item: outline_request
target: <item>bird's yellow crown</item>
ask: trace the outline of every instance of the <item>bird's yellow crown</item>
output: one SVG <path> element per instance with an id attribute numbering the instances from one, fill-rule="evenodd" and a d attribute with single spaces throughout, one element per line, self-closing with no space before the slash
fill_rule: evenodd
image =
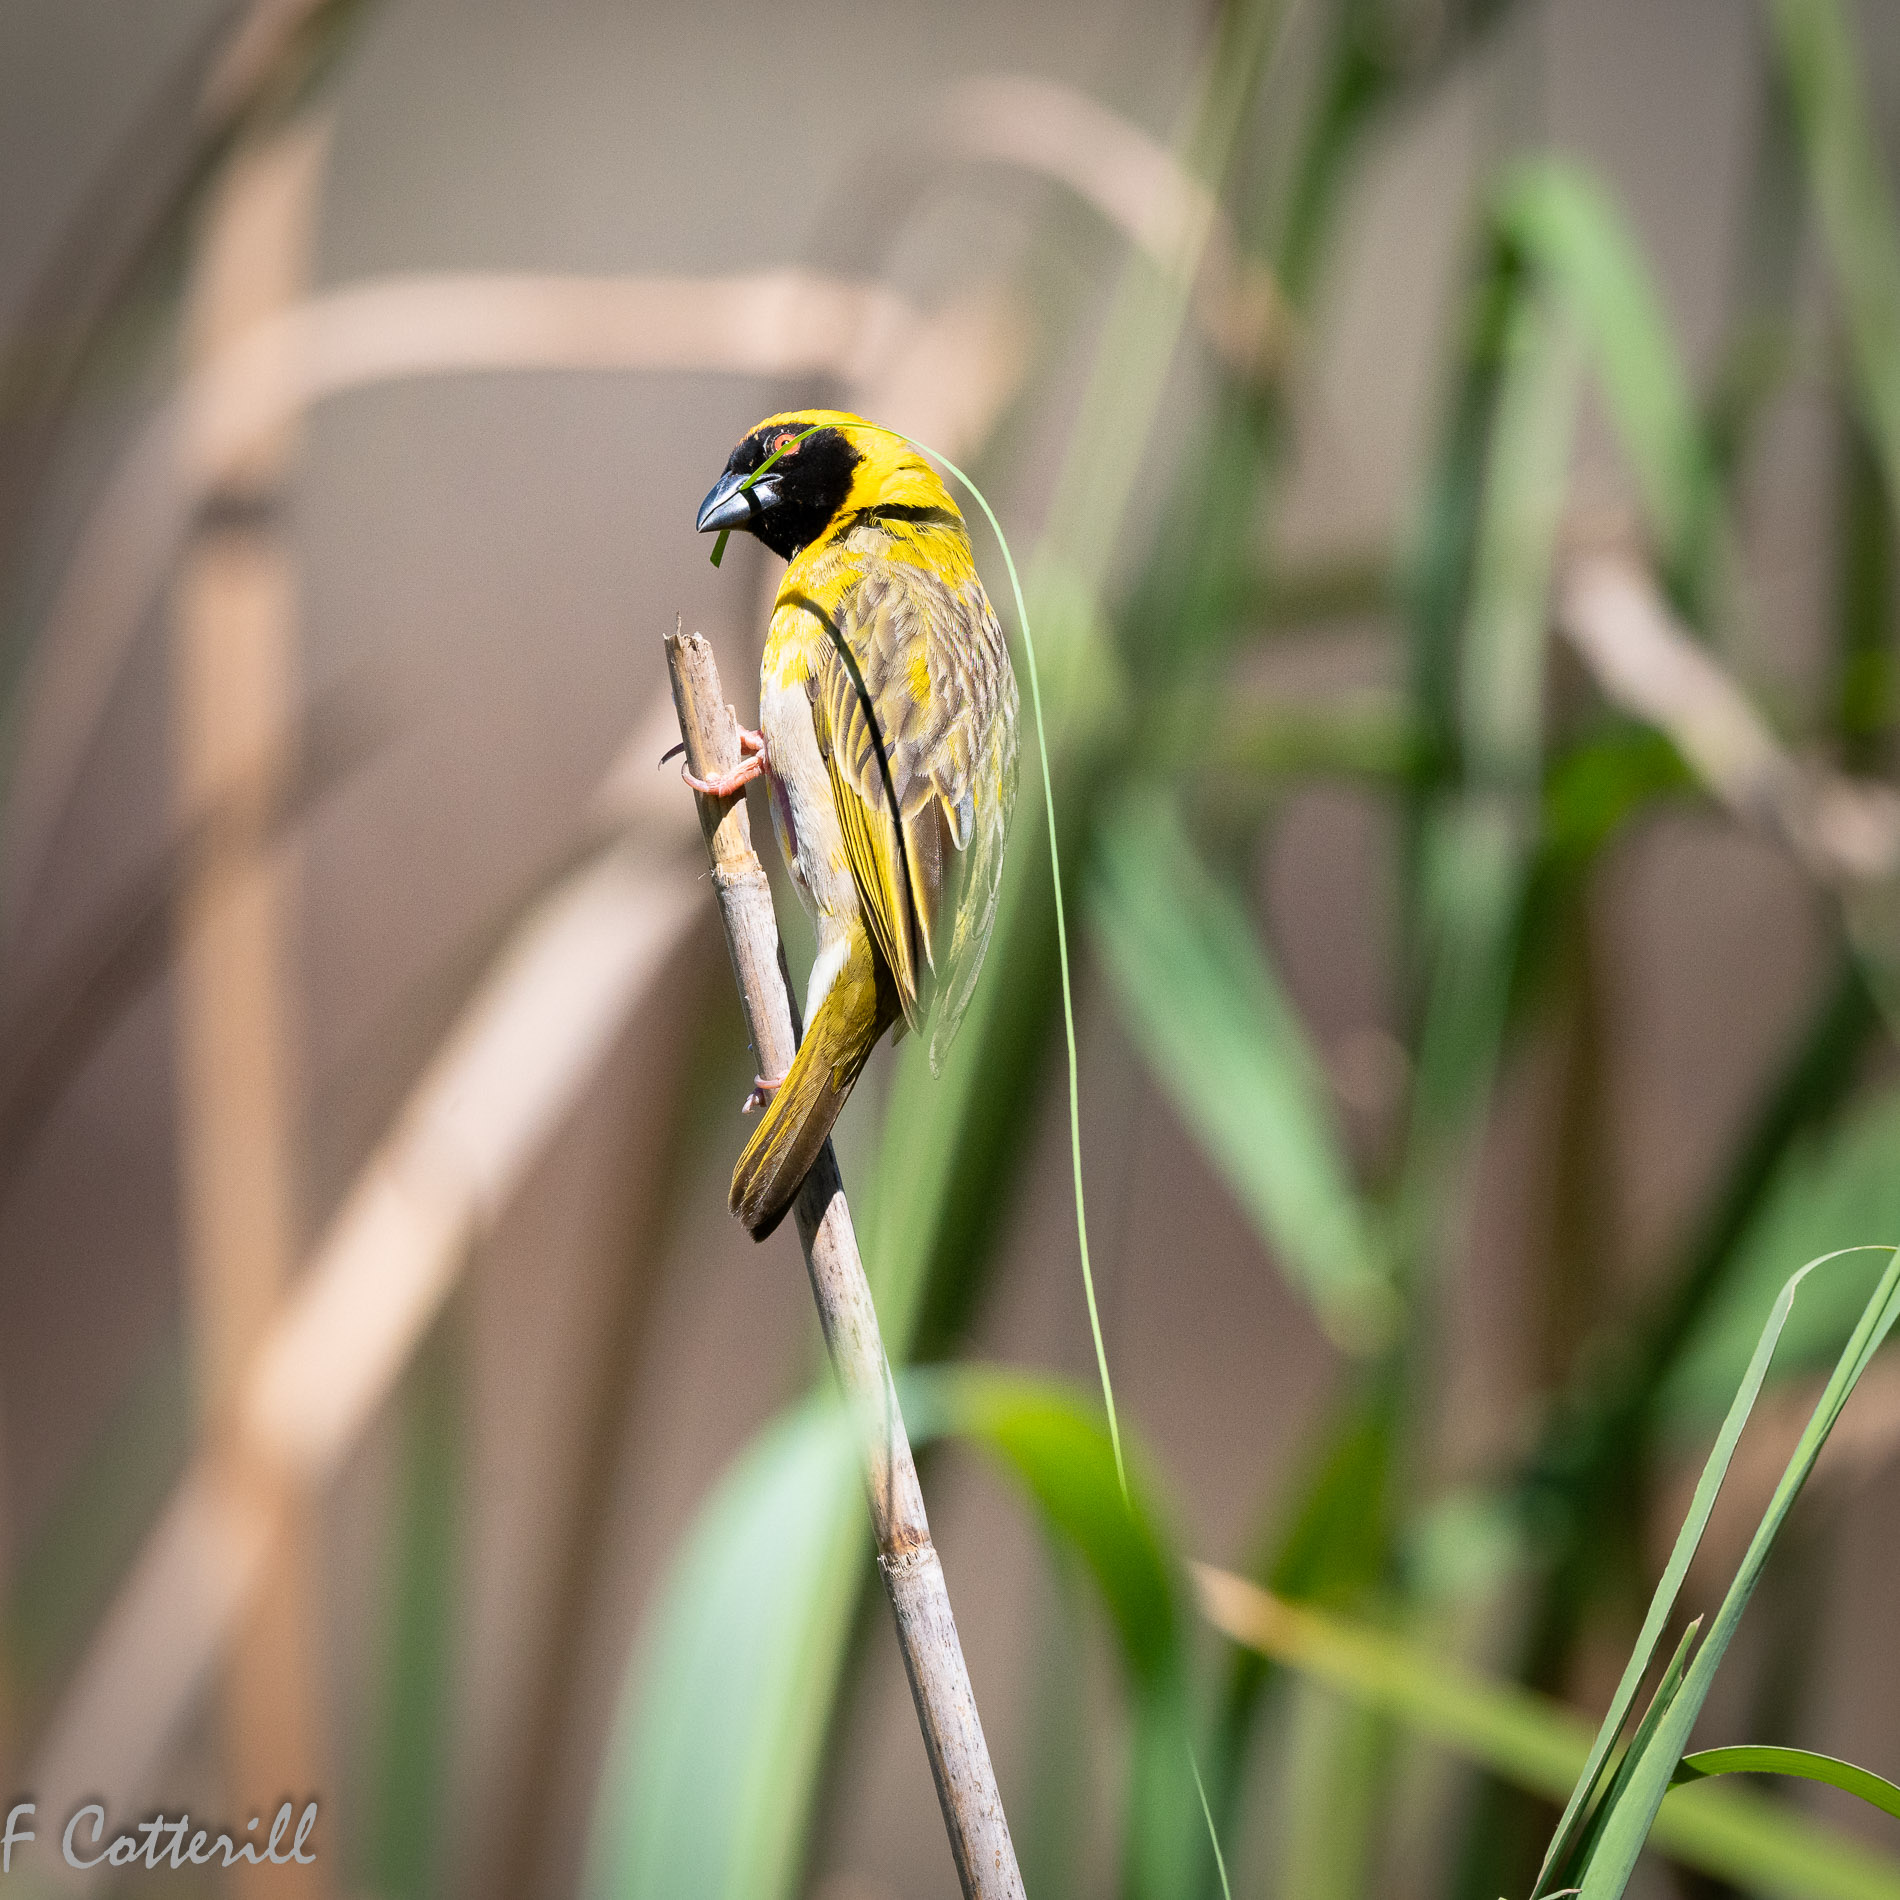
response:
<path id="1" fill-rule="evenodd" d="M 782 436 L 793 441 L 810 430 L 837 433 L 855 455 L 848 488 L 837 506 L 837 517 L 851 517 L 870 510 L 941 513 L 963 519 L 949 490 L 933 468 L 904 437 L 852 413 L 824 408 L 786 412 L 766 419 L 752 434 L 769 439 L 768 453 Z M 824 439 L 816 434 L 787 452 L 778 468 Z"/>

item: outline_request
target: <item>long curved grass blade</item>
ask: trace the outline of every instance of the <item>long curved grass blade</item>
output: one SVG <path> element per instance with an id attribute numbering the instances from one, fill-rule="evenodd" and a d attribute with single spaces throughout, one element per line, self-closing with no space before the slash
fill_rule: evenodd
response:
<path id="1" fill-rule="evenodd" d="M 1681 1689 L 1639 1751 L 1633 1748 L 1627 1779 L 1610 1807 L 1581 1876 L 1583 1900 L 1616 1900 L 1625 1889 L 1726 1648 L 1793 1502 L 1852 1390 L 1900 1314 L 1900 1254 L 1890 1249 L 1865 1249 L 1890 1253 L 1889 1262 L 1802 1436 Z M 1803 1281 L 1837 1254 L 1810 1262 L 1790 1279 L 1775 1308 L 1697 1492 L 1628 1670 L 1592 1755 L 1597 1764 L 1616 1733 L 1700 1538 L 1735 1442 L 1758 1393 L 1788 1311 Z M 1594 1790 L 1595 1773 L 1581 1778 L 1538 1885 L 1564 1862 L 1571 1817 Z"/>
<path id="2" fill-rule="evenodd" d="M 1871 1771 L 1835 1757 L 1803 1749 L 1770 1745 L 1734 1745 L 1685 1754 L 1672 1775 L 1672 1786 L 1722 1775 L 1752 1773 L 1793 1777 L 1836 1787 L 1895 1817 L 1900 1819 L 1900 1786 Z"/>
<path id="3" fill-rule="evenodd" d="M 1596 1835 L 1621 1798 L 1630 1777 L 1681 1688 L 1689 1663 L 1690 1655 L 1701 1628 L 1701 1618 L 1695 1619 L 1684 1633 L 1648 1707 L 1590 1819 L 1584 1852 L 1587 1857 Z"/>
<path id="4" fill-rule="evenodd" d="M 1129 795 L 1098 828 L 1088 890 L 1088 915 L 1128 1029 L 1185 1122 L 1262 1237 L 1336 1340 L 1359 1351 L 1384 1345 L 1392 1335 L 1397 1304 L 1338 1139 L 1324 1074 L 1238 899 L 1208 872 L 1169 801 L 1151 790 Z"/>

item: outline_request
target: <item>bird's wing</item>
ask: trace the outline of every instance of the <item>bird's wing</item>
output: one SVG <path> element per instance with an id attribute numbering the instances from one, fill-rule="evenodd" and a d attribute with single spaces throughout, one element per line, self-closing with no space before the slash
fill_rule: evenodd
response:
<path id="1" fill-rule="evenodd" d="M 841 601 L 835 625 L 850 660 L 829 640 L 811 676 L 814 713 L 852 868 L 873 935 L 896 979 L 906 1021 L 915 1028 L 932 1017 L 932 1065 L 939 1061 L 967 1004 L 993 921 L 1003 848 L 1015 786 L 1017 696 L 1003 632 L 976 578 L 956 587 L 923 565 L 892 559 L 873 563 Z"/>

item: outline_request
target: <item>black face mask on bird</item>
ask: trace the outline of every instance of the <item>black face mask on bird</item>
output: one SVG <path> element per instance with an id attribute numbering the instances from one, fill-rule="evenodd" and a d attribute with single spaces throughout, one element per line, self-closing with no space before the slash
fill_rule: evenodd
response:
<path id="1" fill-rule="evenodd" d="M 800 442 L 798 428 L 780 425 L 748 435 L 734 450 L 724 472 L 706 496 L 695 521 L 698 532 L 737 531 L 750 532 L 772 551 L 788 561 L 822 534 L 847 501 L 859 455 L 838 429 L 823 428 Z M 769 469 L 746 487 L 747 482 L 776 451 L 782 451 Z"/>

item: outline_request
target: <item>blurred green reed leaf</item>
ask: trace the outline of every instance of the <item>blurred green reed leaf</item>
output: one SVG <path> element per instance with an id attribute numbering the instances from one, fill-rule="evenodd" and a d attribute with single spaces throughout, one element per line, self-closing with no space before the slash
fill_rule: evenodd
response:
<path id="1" fill-rule="evenodd" d="M 1031 1685 L 1027 1710 L 1027 1771 L 1024 1790 L 1010 1808 L 1012 1833 L 1026 1892 L 1042 1900 L 1075 1900 L 1092 1887 L 1099 1848 L 1093 1813 L 1096 1803 L 1089 1753 L 1075 1744 L 1090 1722 L 1087 1579 L 1079 1559 L 1070 1551 L 1053 1543 L 1049 1548 L 1052 1576 L 1046 1613 L 1037 1618 L 1032 1637 Z"/>
<path id="2" fill-rule="evenodd" d="M 1893 1164 L 1900 1147 L 1900 1089 L 1890 1089 L 1796 1144 L 1774 1171 L 1762 1205 L 1736 1248 L 1724 1281 L 1662 1391 L 1663 1408 L 1673 1421 L 1689 1427 L 1719 1410 L 1743 1374 L 1765 1310 L 1771 1308 L 1786 1260 L 1840 1251 L 1875 1236 L 1900 1245 L 1900 1173 Z M 1854 1325 L 1863 1302 L 1850 1273 L 1820 1277 L 1789 1316 L 1771 1377 L 1799 1376 L 1833 1357 Z"/>
<path id="3" fill-rule="evenodd" d="M 1451 426 L 1428 492 L 1410 593 L 1412 709 L 1421 744 L 1405 870 L 1412 940 L 1408 960 L 1420 985 L 1415 1076 L 1391 1227 L 1391 1272 L 1407 1294 L 1424 1278 L 1459 1178 L 1458 1155 L 1488 1097 L 1505 1030 L 1528 876 L 1541 816 L 1544 658 L 1552 566 L 1581 391 L 1582 353 L 1578 329 L 1495 220 L 1470 302 Z M 1386 1779 L 1388 1757 L 1375 1734 L 1349 1726 L 1340 1732 L 1338 1760 L 1308 1803 L 1312 1829 L 1347 1845 L 1327 1863 L 1342 1892 L 1363 1878 L 1378 1804 L 1365 1797 Z M 1409 1391 L 1418 1328 L 1403 1331 L 1369 1401 L 1369 1415 L 1393 1441 L 1378 1463 L 1400 1469 L 1409 1408 L 1388 1398 Z M 1236 1763 L 1263 1683 L 1237 1672 L 1225 1711 L 1220 1769 L 1224 1799 L 1237 1789 Z M 1388 1547 L 1394 1526 L 1381 1509 L 1375 1514 Z"/>
<path id="4" fill-rule="evenodd" d="M 1872 437 L 1884 470 L 1890 505 L 1900 519 L 1900 235 L 1894 200 L 1868 111 L 1860 74 L 1862 60 L 1839 0 L 1774 0 L 1768 9 L 1793 102 L 1810 191 L 1845 318 L 1854 373 Z"/>
<path id="5" fill-rule="evenodd" d="M 1900 1787 L 1878 1774 L 1838 1758 L 1813 1751 L 1774 1745 L 1734 1745 L 1695 1752 L 1683 1757 L 1672 1776 L 1672 1787 L 1720 1776 L 1741 1773 L 1768 1774 L 1802 1779 L 1838 1788 L 1896 1818 L 1900 1818 Z"/>
<path id="6" fill-rule="evenodd" d="M 1161 774 L 1222 774 L 1223 795 L 1246 792 L 1235 780 L 1245 777 L 1271 797 L 1291 779 L 1338 777 L 1366 780 L 1389 789 L 1415 768 L 1418 749 L 1408 712 L 1395 696 L 1374 692 L 1343 694 L 1326 701 L 1237 697 L 1231 679 L 1209 672 L 1172 697 L 1141 733 L 1141 765 Z"/>
<path id="7" fill-rule="evenodd" d="M 1562 1703 L 1516 1684 L 1489 1680 L 1408 1636 L 1312 1606 L 1261 1597 L 1264 1613 L 1223 1607 L 1218 1619 L 1223 1631 L 1301 1677 L 1396 1722 L 1418 1737 L 1522 1790 L 1554 1800 L 1564 1799 L 1591 1753 L 1591 1731 L 1578 1714 Z M 1673 1787 L 1659 1810 L 1652 1838 L 1656 1847 L 1684 1865 L 1740 1885 L 1767 1900 L 1900 1900 L 1900 1863 L 1780 1803 L 1732 1787 Z M 1203 1571 L 1203 1583 L 1223 1597 L 1233 1591 L 1233 1580 Z"/>
<path id="8" fill-rule="evenodd" d="M 1386 1803 L 1385 1786 L 1396 1756 L 1391 1724 L 1364 1707 L 1341 1701 L 1304 1680 L 1296 1684 L 1286 1734 L 1286 1757 L 1278 1847 L 1277 1892 L 1307 1900 L 1351 1900 L 1372 1887 L 1375 1849 Z"/>
<path id="9" fill-rule="evenodd" d="M 1783 1286 L 1707 1464 L 1618 1689 L 1549 1848 L 1532 1897 L 1575 1879 L 1585 1900 L 1616 1900 L 1626 1888 L 1729 1641 L 1797 1495 L 1854 1387 L 1900 1314 L 1900 1255 L 1885 1247 L 1843 1251 L 1885 1252 L 1889 1261 L 1804 1431 L 1687 1675 L 1655 1722 L 1640 1729 L 1607 1797 L 1597 1806 L 1609 1757 L 1674 1605 L 1743 1429 L 1758 1396 L 1787 1317 L 1805 1279 L 1843 1255 L 1823 1255 L 1801 1269 Z"/>
<path id="10" fill-rule="evenodd" d="M 1338 1138 L 1326 1076 L 1238 897 L 1209 873 L 1165 791 L 1137 788 L 1098 827 L 1087 892 L 1087 914 L 1125 1024 L 1174 1106 L 1267 1245 L 1337 1342 L 1360 1352 L 1385 1346 L 1399 1321 L 1398 1305 Z"/>
<path id="11" fill-rule="evenodd" d="M 1468 488 L 1459 469 L 1465 450 L 1455 438 L 1443 479 L 1452 491 L 1433 510 L 1444 530 L 1471 543 L 1469 592 L 1461 629 L 1452 737 L 1461 763 L 1462 785 L 1427 809 L 1418 838 L 1417 880 L 1428 974 L 1405 1173 L 1417 1245 L 1430 1224 L 1420 1203 L 1435 1202 L 1442 1189 L 1446 1145 L 1482 1102 L 1501 1041 L 1524 881 L 1540 814 L 1544 660 L 1551 574 L 1579 399 L 1582 360 L 1575 328 L 1554 302 L 1534 285 L 1516 288 L 1492 344 L 1482 338 L 1470 374 L 1478 380 L 1496 373 L 1498 385 L 1480 485 Z M 1429 696 L 1431 629 L 1421 626 L 1414 675 Z M 1468 525 L 1456 521 L 1459 492 L 1477 511 Z"/>
<path id="12" fill-rule="evenodd" d="M 183 1337 L 169 1325 L 147 1349 L 126 1388 L 12 1563 L 2 1627 L 12 1719 L 22 1733 L 34 1728 L 44 1696 L 65 1677 L 127 1570 L 190 1454 L 193 1411 L 188 1361 Z"/>
<path id="13" fill-rule="evenodd" d="M 1321 1603 L 1354 1604 L 1374 1589 L 1386 1570 L 1394 1532 L 1393 1474 L 1398 1455 L 1395 1441 L 1401 1389 L 1390 1359 L 1369 1369 L 1324 1432 L 1300 1481 L 1290 1488 L 1293 1510 L 1280 1510 L 1248 1566 L 1248 1574 L 1283 1598 Z M 1274 1678 L 1271 1660 L 1258 1650 L 1239 1646 L 1231 1659 L 1216 1721 L 1207 1774 L 1216 1826 L 1224 1839 L 1237 1835 L 1245 1770 L 1261 1707 Z"/>
<path id="14" fill-rule="evenodd" d="M 1466 358 L 1447 440 L 1427 498 L 1414 584 L 1413 687 L 1422 732 L 1437 732 L 1443 772 L 1460 759 L 1469 795 L 1419 828 L 1414 876 L 1426 929 L 1451 925 L 1450 979 L 1423 1033 L 1419 1105 L 1436 1116 L 1487 1071 L 1509 985 L 1501 968 L 1534 816 L 1501 808 L 1513 800 L 1522 807 L 1540 749 L 1545 624 L 1557 526 L 1564 500 L 1584 356 L 1603 389 L 1658 545 L 1685 593 L 1702 587 L 1716 488 L 1684 367 L 1639 251 L 1615 206 L 1589 173 L 1569 161 L 1542 159 L 1511 170 L 1492 201 L 1488 262 L 1473 292 Z M 1552 781 L 1564 798 L 1543 816 L 1571 824 L 1560 840 L 1574 855 L 1604 842 L 1627 807 L 1592 825 L 1605 790 L 1620 807 L 1632 787 L 1572 771 Z M 1450 880 L 1434 900 L 1434 879 Z"/>
<path id="15" fill-rule="evenodd" d="M 798 1887 L 826 1736 L 870 1539 L 853 1449 L 832 1405 L 811 1403 L 772 1425 L 750 1446 L 710 1495 L 674 1556 L 622 1696 L 597 1795 L 585 1892 L 604 1900 L 789 1900 Z"/>
<path id="16" fill-rule="evenodd" d="M 1122 1888 L 1128 1896 L 1184 1896 L 1194 1891 L 1211 1851 L 1193 1778 L 1187 1648 L 1187 1601 L 1180 1568 L 1137 1457 L 1131 1458 L 1126 1491 L 1102 1413 L 1064 1384 L 996 1369 L 961 1367 L 908 1374 L 901 1386 L 902 1405 L 915 1437 L 962 1439 L 983 1450 L 1023 1487 L 1045 1533 L 1074 1551 L 1087 1569 L 1109 1619 L 1128 1684 L 1133 1722 Z"/>
<path id="17" fill-rule="evenodd" d="M 1528 875 L 1523 923 L 1516 955 L 1514 1012 L 1540 991 L 1541 982 L 1560 963 L 1559 950 L 1583 924 L 1582 903 L 1601 853 L 1631 824 L 1667 801 L 1699 798 L 1698 784 L 1667 737 L 1652 729 L 1613 719 L 1577 740 L 1553 759 L 1544 782 L 1540 838 Z"/>
<path id="18" fill-rule="evenodd" d="M 369 1831 L 367 1888 L 379 1894 L 419 1900 L 440 1890 L 441 1842 L 449 1761 L 457 1611 L 465 1569 L 461 1503 L 465 1479 L 464 1340 L 460 1309 L 453 1306 L 428 1336 L 399 1394 L 402 1467 L 386 1599 L 389 1624 L 378 1682 L 382 1703 Z"/>
<path id="19" fill-rule="evenodd" d="M 1581 865 L 1590 861 L 1632 819 L 1664 797 L 1695 795 L 1699 784 L 1668 737 L 1651 728 L 1618 721 L 1574 745 L 1552 761 L 1543 790 L 1542 852 L 1553 862 Z"/>
<path id="20" fill-rule="evenodd" d="M 1680 580 L 1697 557 L 1715 495 L 1713 472 L 1685 365 L 1630 226 L 1593 174 L 1573 162 L 1542 157 L 1524 163 L 1508 174 L 1496 201 L 1496 226 L 1567 314 L 1581 335 L 1635 480 L 1649 528 L 1666 567 Z"/>
<path id="21" fill-rule="evenodd" d="M 1640 255 L 1614 205 L 1586 171 L 1565 161 L 1538 160 L 1509 172 L 1493 203 L 1490 264 L 1475 292 L 1467 361 L 1452 428 L 1427 505 L 1415 603 L 1413 676 L 1419 720 L 1460 764 L 1463 791 L 1427 811 L 1417 833 L 1415 876 L 1431 974 L 1421 1030 L 1415 1135 L 1407 1171 L 1414 1184 L 1437 1175 L 1445 1137 L 1481 1101 L 1502 1035 L 1531 856 L 1545 815 L 1532 803 L 1541 760 L 1545 639 L 1552 571 L 1586 358 L 1603 387 L 1659 546 L 1685 588 L 1702 583 L 1715 488 L 1686 373 Z M 1573 822 L 1578 793 L 1604 789 L 1569 780 Z"/>
<path id="22" fill-rule="evenodd" d="M 834 1403 L 812 1402 L 768 1428 L 715 1490 L 675 1560 L 625 1692 L 598 1799 L 586 1891 L 616 1900 L 785 1899 L 803 1872 L 812 1795 L 854 1596 L 848 1571 L 821 1592 L 807 1583 L 837 1561 L 840 1517 L 862 1526 L 863 1502 L 849 1419 Z M 1177 1562 L 1136 1467 L 1126 1498 L 1101 1413 L 1063 1385 L 983 1368 L 906 1374 L 899 1394 L 914 1445 L 951 1437 L 977 1445 L 1020 1485 L 1047 1534 L 1076 1555 L 1095 1587 L 1126 1672 L 1134 1721 L 1124 1890 L 1145 1897 L 1187 1893 L 1208 1850 L 1190 1773 L 1185 1598 Z M 845 1555 L 859 1566 L 867 1540 L 861 1528 Z M 834 1620 L 812 1625 L 812 1603 L 826 1605 Z"/>

